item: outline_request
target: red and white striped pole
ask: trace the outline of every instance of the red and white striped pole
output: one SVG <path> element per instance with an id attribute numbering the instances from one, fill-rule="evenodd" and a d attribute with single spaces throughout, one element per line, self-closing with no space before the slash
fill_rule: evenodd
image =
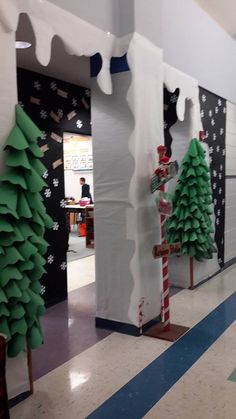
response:
<path id="1" fill-rule="evenodd" d="M 168 258 L 163 256 L 162 261 L 162 274 L 163 280 L 162 309 L 162 313 L 161 313 L 163 325 L 163 330 L 165 331 L 169 331 L 170 329 L 170 318 L 169 295 L 169 287 L 168 264 Z M 164 214 L 160 214 L 161 230 L 161 243 L 164 244 L 166 243 L 165 234 L 165 225 L 166 217 Z M 159 163 L 161 166 L 161 160 L 163 156 L 163 147 L 158 147 L 157 152 L 158 150 L 159 158 Z M 166 191 L 165 190 L 165 186 L 164 184 L 160 186 L 159 190 L 162 192 Z"/>

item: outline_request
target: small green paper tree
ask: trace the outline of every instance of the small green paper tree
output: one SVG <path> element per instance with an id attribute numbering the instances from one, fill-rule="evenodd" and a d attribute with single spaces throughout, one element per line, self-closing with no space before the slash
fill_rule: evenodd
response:
<path id="1" fill-rule="evenodd" d="M 209 169 L 205 159 L 205 153 L 200 143 L 197 139 L 192 139 L 187 152 L 182 162 L 181 167 L 182 171 L 173 195 L 173 213 L 166 222 L 167 238 L 169 243 L 180 242 L 181 246 L 181 254 L 196 258 L 196 260 L 201 261 L 205 259 L 210 259 L 213 257 L 212 253 L 216 251 L 214 245 L 212 237 L 213 231 L 211 217 L 212 211 L 211 207 L 212 199 L 212 193 L 210 185 Z"/>
<path id="2" fill-rule="evenodd" d="M 6 163 L 6 174 L 1 177 L 0 212 L 0 332 L 7 336 L 8 346 L 8 356 L 12 357 L 16 356 L 28 346 L 33 349 L 41 345 L 43 341 L 39 320 L 39 316 L 44 313 L 44 303 L 40 295 L 41 286 L 40 279 L 44 271 L 45 260 L 43 256 L 47 250 L 48 243 L 44 239 L 45 228 L 52 228 L 53 221 L 47 214 L 41 198 L 40 192 L 46 184 L 41 177 L 46 169 L 39 159 L 43 154 L 36 141 L 42 135 L 39 130 L 19 106 L 16 106 L 16 124 L 7 139 L 5 147 L 7 152 Z"/>

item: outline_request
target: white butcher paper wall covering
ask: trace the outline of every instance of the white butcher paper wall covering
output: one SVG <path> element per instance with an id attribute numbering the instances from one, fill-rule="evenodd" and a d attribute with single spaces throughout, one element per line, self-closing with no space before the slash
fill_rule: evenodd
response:
<path id="1" fill-rule="evenodd" d="M 226 187 L 225 230 L 225 261 L 226 263 L 230 261 L 236 257 L 236 248 L 235 244 L 236 240 L 236 105 L 228 101 L 226 107 L 227 108 L 226 119 Z"/>
<path id="2" fill-rule="evenodd" d="M 197 80 L 166 64 L 164 66 L 164 83 L 169 92 L 173 92 L 179 87 L 179 96 L 177 102 L 176 111 L 178 119 L 177 123 L 171 127 L 170 132 L 173 139 L 172 144 L 172 159 L 177 160 L 180 165 L 192 138 L 199 138 L 199 131 L 203 130 L 200 113 L 199 89 Z M 177 257 L 174 256 L 169 258 L 169 274 L 170 284 L 175 286 L 188 288 L 190 284 L 190 280 L 189 257 L 185 256 Z M 217 260 L 217 254 L 214 254 L 212 259 L 200 263 L 194 260 L 193 267 L 194 284 L 196 285 L 218 271 L 219 267 Z M 169 192 L 173 191 L 176 185 L 179 173 L 176 178 L 167 183 L 166 188 Z M 209 165 L 209 149 L 207 144 L 201 143 L 206 152 L 206 159 Z M 212 215 L 213 227 L 215 224 L 214 215 Z"/>
<path id="3" fill-rule="evenodd" d="M 112 94 L 112 88 L 110 70 L 110 60 L 112 56 L 122 56 L 126 50 L 129 39 L 127 36 L 117 40 L 114 35 L 105 32 L 46 1 L 26 0 L 0 0 L 0 57 L 1 61 L 0 82 L 1 101 L 0 108 L 0 124 L 1 128 L 0 145 L 3 148 L 4 143 L 15 121 L 15 105 L 17 101 L 16 70 L 15 33 L 17 29 L 18 21 L 20 13 L 26 13 L 29 17 L 32 24 L 36 39 L 36 55 L 39 62 L 44 66 L 48 65 L 51 55 L 51 43 L 54 35 L 58 35 L 63 41 L 66 49 L 69 54 L 93 56 L 97 52 L 101 53 L 103 63 L 102 68 L 97 78 L 98 83 L 103 92 L 107 94 Z M 23 353 L 22 355 L 12 360 L 8 358 L 7 367 L 7 380 L 9 397 L 14 397 L 17 395 L 30 390 L 27 363 L 27 354 Z M 0 170 L 3 171 L 3 164 L 1 164 Z"/>

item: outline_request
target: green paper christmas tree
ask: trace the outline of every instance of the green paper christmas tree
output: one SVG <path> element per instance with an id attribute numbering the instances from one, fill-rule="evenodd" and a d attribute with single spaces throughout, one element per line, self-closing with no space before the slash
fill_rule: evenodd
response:
<path id="1" fill-rule="evenodd" d="M 212 210 L 211 206 L 212 202 L 212 193 L 210 183 L 209 168 L 205 159 L 205 153 L 200 143 L 197 139 L 192 139 L 187 152 L 181 164 L 181 173 L 175 190 L 173 196 L 173 212 L 166 224 L 167 238 L 169 243 L 180 242 L 181 246 L 181 254 L 190 256 L 199 261 L 212 258 L 215 251 L 212 235 L 213 231 L 211 218 Z"/>
<path id="2" fill-rule="evenodd" d="M 40 192 L 46 184 L 41 177 L 46 169 L 39 159 L 43 154 L 37 143 L 37 139 L 42 136 L 39 130 L 19 106 L 16 106 L 16 124 L 7 139 L 5 149 L 7 153 L 6 160 L 6 174 L 1 177 L 0 214 L 0 332 L 7 336 L 8 346 L 8 356 L 12 357 L 16 356 L 27 347 L 34 349 L 41 345 L 43 341 L 39 318 L 44 312 L 44 302 L 40 295 L 41 286 L 40 279 L 44 271 L 45 260 L 43 256 L 47 250 L 48 244 L 44 239 L 45 228 L 52 228 L 53 222 L 46 212 Z"/>

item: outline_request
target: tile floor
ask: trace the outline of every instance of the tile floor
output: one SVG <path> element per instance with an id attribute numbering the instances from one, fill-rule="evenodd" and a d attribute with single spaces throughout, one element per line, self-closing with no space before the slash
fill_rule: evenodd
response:
<path id="1" fill-rule="evenodd" d="M 49 373 L 36 380 L 34 395 L 11 410 L 11 419 L 39 419 L 43 418 L 54 419 L 58 418 L 79 419 L 90 418 L 123 419 L 138 419 L 142 417 L 161 419 L 234 419 L 236 415 L 236 383 L 227 379 L 235 368 L 236 352 L 236 322 L 231 323 L 227 327 L 227 309 L 224 317 L 220 319 L 223 332 L 196 361 L 164 395 L 157 404 L 147 404 L 151 391 L 155 398 L 157 389 L 152 388 L 152 383 L 148 386 L 148 381 L 141 383 L 137 395 L 130 390 L 126 395 L 126 388 L 132 388 L 132 380 L 139 374 L 143 374 L 150 365 L 155 364 L 161 355 L 165 357 L 165 351 L 173 344 L 143 336 L 139 338 L 113 333 L 91 346 Z M 235 280 L 236 268 L 231 268 L 203 285 L 194 291 L 184 290 L 174 295 L 171 300 L 171 311 L 176 323 L 186 325 L 194 329 L 196 324 L 208 315 L 214 320 L 215 309 L 227 305 L 229 301 L 236 297 L 236 284 Z M 148 406 L 145 415 L 141 415 L 133 410 L 129 411 L 133 398 L 140 395 L 143 399 L 143 403 Z M 112 402 L 125 399 L 126 403 L 117 402 L 117 412 L 103 416 L 103 412 L 113 408 Z M 211 340 L 212 335 L 210 327 L 202 338 Z M 236 303 L 231 308 L 231 315 L 236 320 Z M 178 371 L 178 363 L 171 366 L 173 372 Z M 201 339 L 196 339 L 196 349 L 201 343 Z"/>

